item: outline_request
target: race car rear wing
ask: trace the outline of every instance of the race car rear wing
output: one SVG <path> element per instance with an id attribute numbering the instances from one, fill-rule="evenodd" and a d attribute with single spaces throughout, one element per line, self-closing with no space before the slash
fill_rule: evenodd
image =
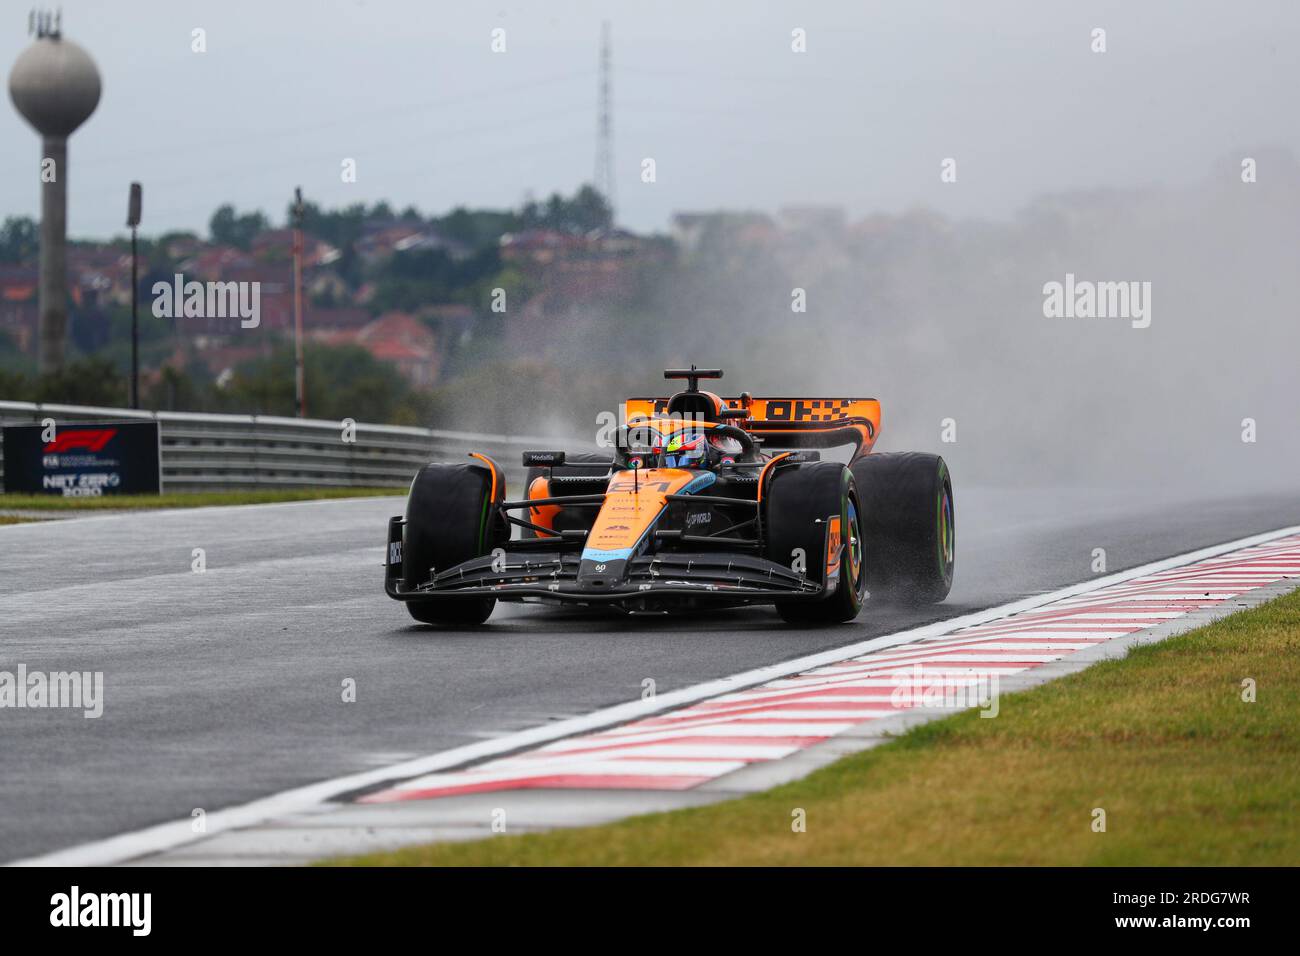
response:
<path id="1" fill-rule="evenodd" d="M 739 426 L 762 440 L 766 449 L 822 448 L 853 445 L 855 458 L 870 451 L 879 432 L 881 415 L 880 403 L 874 398 L 788 398 L 731 397 L 722 399 L 725 410 L 748 410 L 748 418 L 725 416 L 729 422 Z M 630 425 L 645 419 L 668 416 L 668 398 L 642 398 L 629 398 L 624 405 L 624 424 Z"/>

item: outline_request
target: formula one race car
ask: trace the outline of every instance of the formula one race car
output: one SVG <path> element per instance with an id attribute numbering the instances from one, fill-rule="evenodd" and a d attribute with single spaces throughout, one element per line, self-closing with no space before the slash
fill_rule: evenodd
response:
<path id="1" fill-rule="evenodd" d="M 522 454 L 528 472 L 525 498 L 510 501 L 501 467 L 482 453 L 461 464 L 426 464 L 413 479 L 405 515 L 389 519 L 385 588 L 418 622 L 468 626 L 486 621 L 498 600 L 610 605 L 631 612 L 668 612 L 708 605 L 772 604 L 790 624 L 825 624 L 850 621 L 859 613 L 866 592 L 912 602 L 941 602 L 950 591 L 954 567 L 954 509 L 950 477 L 942 457 L 917 453 L 869 454 L 880 428 L 880 405 L 875 399 L 722 397 L 699 389 L 699 380 L 722 378 L 722 370 L 666 370 L 666 379 L 686 379 L 687 387 L 668 398 L 629 398 L 609 456 L 538 450 Z M 819 448 L 852 446 L 849 464 L 821 459 Z"/>

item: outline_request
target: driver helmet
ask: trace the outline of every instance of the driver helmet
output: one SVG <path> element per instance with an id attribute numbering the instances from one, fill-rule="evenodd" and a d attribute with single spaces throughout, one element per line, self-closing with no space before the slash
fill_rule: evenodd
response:
<path id="1" fill-rule="evenodd" d="M 734 462 L 735 458 L 741 455 L 744 449 L 742 442 L 732 435 L 711 433 L 709 437 L 709 441 L 713 448 L 723 457 L 724 461 Z"/>
<path id="2" fill-rule="evenodd" d="M 703 432 L 682 432 L 671 436 L 664 450 L 664 467 L 689 469 L 702 467 L 707 449 L 707 443 Z"/>

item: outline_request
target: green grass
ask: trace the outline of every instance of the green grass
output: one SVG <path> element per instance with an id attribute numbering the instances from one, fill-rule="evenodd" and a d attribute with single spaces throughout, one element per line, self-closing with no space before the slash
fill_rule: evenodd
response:
<path id="1" fill-rule="evenodd" d="M 0 516 L 0 526 L 31 522 L 38 519 L 1 515 Z"/>
<path id="2" fill-rule="evenodd" d="M 842 760 L 800 781 L 724 804 L 634 818 L 611 825 L 425 846 L 337 861 L 345 865 L 1291 865 L 1300 864 L 1300 591 L 1259 607 L 1028 691 L 1002 697 L 1000 717 L 985 720 L 971 711 L 919 727 L 887 745 Z M 806 810 L 806 833 L 792 833 L 791 814 L 796 807 Z M 1107 832 L 1092 832 L 1094 807 L 1107 812 Z M 1242 702 L 1244 678 L 1257 682 L 1257 702 Z"/>
<path id="3" fill-rule="evenodd" d="M 126 495 L 89 498 L 68 498 L 60 496 L 31 494 L 0 494 L 0 510 L 35 510 L 64 511 L 199 507 L 225 505 L 257 504 L 360 497 L 406 495 L 406 488 L 317 488 L 313 489 L 280 489 L 166 493 L 161 495 Z"/>

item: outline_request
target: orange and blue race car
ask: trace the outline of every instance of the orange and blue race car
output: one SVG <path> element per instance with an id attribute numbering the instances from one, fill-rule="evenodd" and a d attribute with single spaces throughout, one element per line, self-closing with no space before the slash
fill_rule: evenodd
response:
<path id="1" fill-rule="evenodd" d="M 871 453 L 880 428 L 880 402 L 867 398 L 725 398 L 699 388 L 699 380 L 722 378 L 722 370 L 692 368 L 665 371 L 665 378 L 685 380 L 686 388 L 666 398 L 629 398 L 609 456 L 541 450 L 523 453 L 527 484 L 523 498 L 509 498 L 503 469 L 486 455 L 472 454 L 464 463 L 425 465 L 412 482 L 405 515 L 389 519 L 385 588 L 418 622 L 469 626 L 486 621 L 498 600 L 607 605 L 636 613 L 663 613 L 710 605 L 772 604 L 785 622 L 806 625 L 848 622 L 857 616 L 867 595 L 924 604 L 945 599 L 953 581 L 955 530 L 952 482 L 942 457 L 919 453 Z M 821 459 L 821 449 L 848 447 L 848 462 Z"/>

